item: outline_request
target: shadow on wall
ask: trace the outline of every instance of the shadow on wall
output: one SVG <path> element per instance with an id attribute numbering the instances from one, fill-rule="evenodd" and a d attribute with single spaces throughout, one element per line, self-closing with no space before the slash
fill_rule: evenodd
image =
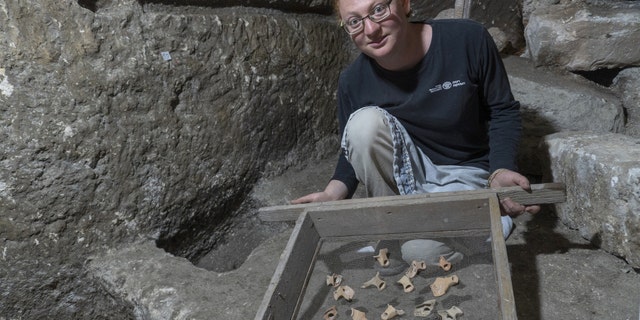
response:
<path id="1" fill-rule="evenodd" d="M 579 75 L 591 81 L 603 86 L 608 87 L 612 85 L 613 81 L 624 68 L 614 68 L 612 69 L 600 69 L 593 71 L 574 71 L 574 73 Z"/>
<path id="2" fill-rule="evenodd" d="M 544 167 L 545 162 L 543 158 L 546 153 L 542 148 L 541 143 L 546 135 L 561 131 L 553 125 L 554 124 L 536 110 L 523 105 L 521 106 L 522 124 L 522 137 L 518 152 L 518 163 L 519 171 L 534 180 L 539 180 L 550 176 L 544 174 L 549 170 Z M 552 181 L 541 181 L 544 182 L 554 182 Z"/>

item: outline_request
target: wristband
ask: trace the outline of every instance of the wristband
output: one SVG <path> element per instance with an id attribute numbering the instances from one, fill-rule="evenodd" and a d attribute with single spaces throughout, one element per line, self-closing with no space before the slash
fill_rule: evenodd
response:
<path id="1" fill-rule="evenodd" d="M 506 170 L 507 169 L 501 168 L 496 170 L 488 177 L 487 182 L 487 187 L 491 188 L 491 184 L 495 177 L 500 173 Z"/>

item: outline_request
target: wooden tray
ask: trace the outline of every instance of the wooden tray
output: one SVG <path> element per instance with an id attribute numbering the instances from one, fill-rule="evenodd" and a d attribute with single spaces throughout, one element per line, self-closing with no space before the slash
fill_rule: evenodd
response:
<path id="1" fill-rule="evenodd" d="M 564 186 L 559 184 L 532 185 L 532 192 L 526 193 L 517 188 L 493 189 L 433 194 L 360 199 L 302 205 L 273 207 L 261 209 L 261 219 L 266 220 L 286 220 L 298 214 L 295 227 L 284 251 L 257 313 L 255 320 L 271 320 L 296 319 L 310 276 L 323 241 L 332 240 L 362 240 L 411 239 L 441 237 L 458 237 L 490 234 L 498 300 L 486 302 L 495 304 L 502 319 L 517 319 L 515 304 L 507 255 L 500 216 L 499 197 L 507 195 L 523 203 L 555 203 L 564 201 Z"/>

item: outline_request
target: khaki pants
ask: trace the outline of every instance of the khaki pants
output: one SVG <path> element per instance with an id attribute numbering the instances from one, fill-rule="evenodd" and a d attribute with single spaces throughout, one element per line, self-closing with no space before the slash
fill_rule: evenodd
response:
<path id="1" fill-rule="evenodd" d="M 378 107 L 365 107 L 354 112 L 347 122 L 342 140 L 342 147 L 348 160 L 354 168 L 358 180 L 365 186 L 367 197 L 434 192 L 472 190 L 485 187 L 486 180 L 489 174 L 486 170 L 468 166 L 436 165 L 420 150 L 415 146 L 410 137 L 400 122 L 386 111 Z"/>

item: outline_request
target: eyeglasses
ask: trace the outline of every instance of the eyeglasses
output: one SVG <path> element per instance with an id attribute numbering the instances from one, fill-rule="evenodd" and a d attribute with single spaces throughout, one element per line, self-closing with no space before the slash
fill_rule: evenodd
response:
<path id="1" fill-rule="evenodd" d="M 373 8 L 367 16 L 359 18 L 355 17 L 349 18 L 346 22 L 341 20 L 340 26 L 344 28 L 349 35 L 353 35 L 358 33 L 362 31 L 364 27 L 364 19 L 369 18 L 372 22 L 379 23 L 385 19 L 390 15 L 390 4 L 393 0 L 389 0 L 384 3 L 380 3 L 374 6 Z"/>

